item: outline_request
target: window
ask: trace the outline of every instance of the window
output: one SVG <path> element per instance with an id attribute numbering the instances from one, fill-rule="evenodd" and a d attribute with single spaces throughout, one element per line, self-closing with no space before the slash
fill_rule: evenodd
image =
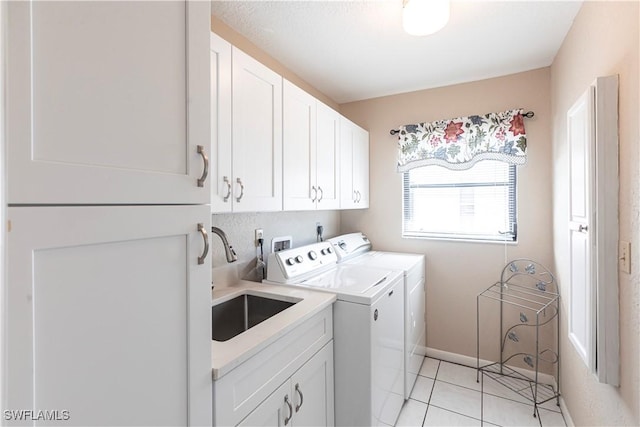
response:
<path id="1" fill-rule="evenodd" d="M 438 166 L 431 165 L 412 169 L 404 173 L 403 186 L 403 237 L 417 237 L 473 240 L 516 241 L 517 236 L 516 209 L 516 166 L 499 161 L 483 160 L 466 170 L 451 170 Z"/>

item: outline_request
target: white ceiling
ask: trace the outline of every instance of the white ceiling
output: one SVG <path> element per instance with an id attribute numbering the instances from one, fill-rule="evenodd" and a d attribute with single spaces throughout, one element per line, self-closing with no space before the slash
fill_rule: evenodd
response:
<path id="1" fill-rule="evenodd" d="M 212 0 L 212 13 L 313 86 L 340 104 L 353 101 L 489 78 L 544 67 L 551 64 L 581 5 L 581 1 L 451 1 L 451 21 L 443 30 L 431 36 L 416 37 L 405 34 L 401 24 L 402 0 L 326 1 L 224 1 Z"/>

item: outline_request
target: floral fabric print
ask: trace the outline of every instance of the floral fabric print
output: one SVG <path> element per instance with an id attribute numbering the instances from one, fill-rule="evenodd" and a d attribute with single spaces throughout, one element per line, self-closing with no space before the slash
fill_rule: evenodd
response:
<path id="1" fill-rule="evenodd" d="M 498 113 L 492 113 L 432 122 L 401 126 L 399 134 L 398 172 L 405 172 L 413 168 L 429 165 L 439 165 L 456 170 L 467 169 L 477 162 L 484 159 L 499 160 L 514 164 L 524 164 L 526 160 L 526 152 L 527 142 L 521 108 Z"/>

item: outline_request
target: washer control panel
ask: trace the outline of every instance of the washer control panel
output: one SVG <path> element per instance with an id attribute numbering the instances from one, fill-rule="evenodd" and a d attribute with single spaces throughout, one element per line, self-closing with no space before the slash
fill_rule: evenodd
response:
<path id="1" fill-rule="evenodd" d="M 270 254 L 266 280 L 283 283 L 289 283 L 301 278 L 309 274 L 336 264 L 338 258 L 333 248 L 329 242 L 321 242 L 285 250 Z"/>

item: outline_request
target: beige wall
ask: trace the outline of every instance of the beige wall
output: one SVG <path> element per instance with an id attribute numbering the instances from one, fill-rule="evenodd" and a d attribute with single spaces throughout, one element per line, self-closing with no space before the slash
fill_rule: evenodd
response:
<path id="1" fill-rule="evenodd" d="M 620 321 L 621 387 L 617 388 L 599 384 L 586 368 L 567 338 L 566 315 L 562 320 L 562 389 L 565 400 L 576 425 L 640 425 L 639 339 L 640 335 L 639 258 L 640 244 L 639 127 L 639 69 L 638 65 L 640 12 L 637 2 L 585 2 L 551 67 L 551 85 L 553 121 L 554 243 L 555 264 L 561 287 L 562 295 L 566 297 L 569 280 L 568 262 L 569 254 L 567 235 L 568 205 L 568 153 L 566 137 L 566 111 L 597 77 L 615 74 L 619 74 L 619 114 L 620 178 L 619 235 L 621 240 L 630 241 L 632 246 L 632 275 L 620 272 L 619 286 L 620 294 Z M 568 313 L 566 298 L 563 302 L 564 314 Z"/>
<path id="2" fill-rule="evenodd" d="M 476 353 L 476 295 L 498 279 L 506 258 L 529 257 L 549 266 L 552 261 L 551 212 L 550 74 L 548 68 L 536 70 L 482 81 L 379 98 L 341 105 L 341 113 L 370 131 L 370 209 L 362 211 L 343 211 L 341 217 L 341 232 L 360 230 L 366 232 L 377 249 L 424 253 L 427 260 L 426 286 L 427 296 L 427 347 L 474 357 Z M 472 243 L 402 238 L 402 175 L 396 172 L 396 137 L 389 136 L 389 130 L 401 125 L 504 110 L 517 107 L 535 111 L 535 118 L 524 121 L 528 137 L 528 159 L 526 165 L 518 167 L 518 244 Z M 483 341 L 496 348 L 497 335 L 490 335 Z"/>
<path id="3" fill-rule="evenodd" d="M 335 110 L 339 111 L 339 105 L 330 98 L 309 84 L 283 65 L 240 34 L 221 20 L 214 16 L 211 16 L 211 30 L 221 37 L 279 74 L 288 80 L 309 93 Z"/>

